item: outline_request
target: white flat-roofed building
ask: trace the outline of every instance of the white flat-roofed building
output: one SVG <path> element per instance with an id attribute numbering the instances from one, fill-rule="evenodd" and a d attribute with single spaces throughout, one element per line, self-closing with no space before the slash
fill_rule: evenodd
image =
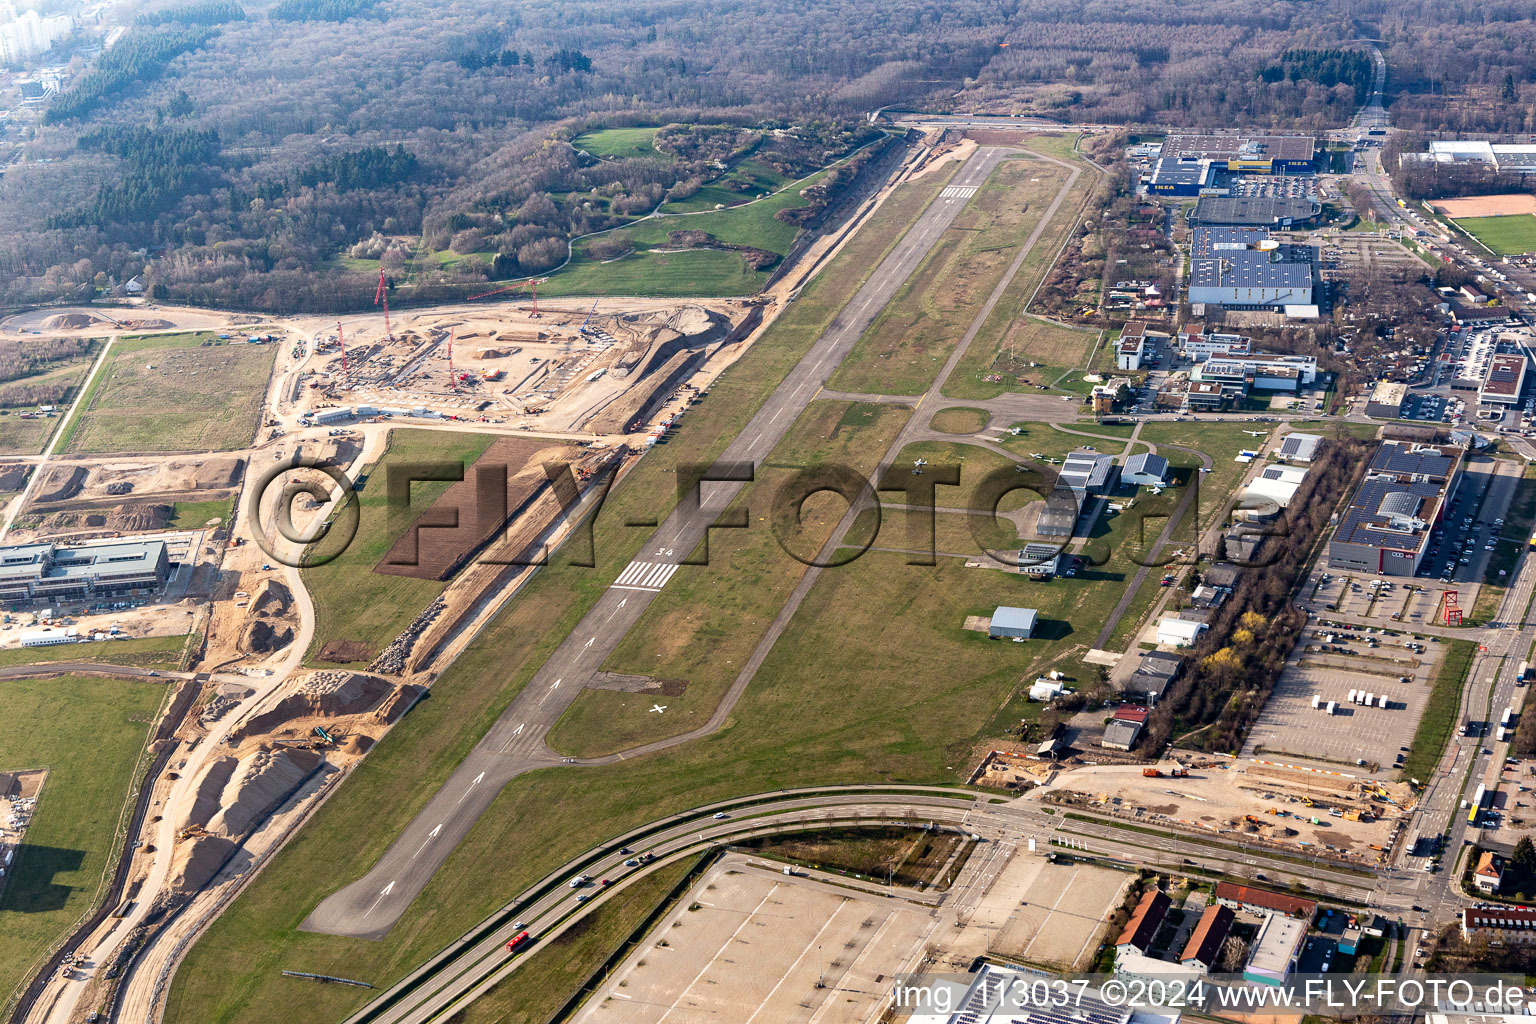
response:
<path id="1" fill-rule="evenodd" d="M 1305 468 L 1297 466 L 1275 465 L 1266 467 L 1246 486 L 1243 497 L 1245 501 L 1257 501 L 1268 500 L 1283 508 L 1288 506 L 1309 471 Z"/>
<path id="2" fill-rule="evenodd" d="M 1157 644 L 1176 647 L 1187 647 L 1193 645 L 1201 632 L 1207 628 L 1206 623 L 1174 616 L 1165 616 L 1159 622 L 1157 633 Z"/>
<path id="3" fill-rule="evenodd" d="M 1288 434 L 1283 438 L 1278 455 L 1288 461 L 1309 463 L 1315 459 L 1318 449 L 1324 438 L 1318 435 L 1297 432 Z"/>
<path id="4" fill-rule="evenodd" d="M 1212 357 L 1191 371 L 1191 379 L 1219 383 L 1226 387 L 1237 389 L 1248 387 L 1266 390 L 1294 391 L 1315 383 L 1319 367 L 1314 356 L 1283 354 L 1252 354 L 1245 356 Z"/>
<path id="5" fill-rule="evenodd" d="M 1271 912 L 1266 917 L 1251 945 L 1249 959 L 1242 973 L 1244 979 L 1274 986 L 1281 985 L 1294 968 L 1306 934 L 1307 922 Z"/>
<path id="6" fill-rule="evenodd" d="M 1479 392 L 1479 398 L 1483 403 L 1510 405 L 1518 404 L 1523 390 L 1527 369 L 1527 360 L 1523 352 L 1512 346 L 1504 345 L 1490 357 L 1488 367 Z"/>

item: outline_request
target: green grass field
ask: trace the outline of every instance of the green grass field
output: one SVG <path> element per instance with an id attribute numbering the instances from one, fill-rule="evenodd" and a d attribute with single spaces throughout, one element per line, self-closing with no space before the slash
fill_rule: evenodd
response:
<path id="1" fill-rule="evenodd" d="M 873 730 L 845 709 L 825 723 L 812 714 L 779 721 L 750 689 L 732 727 L 701 743 L 602 770 L 558 769 L 523 777 L 505 791 L 400 924 L 382 942 L 366 943 L 298 932 L 298 925 L 319 900 L 365 871 L 438 787 L 652 532 L 622 525 L 637 518 L 664 516 L 672 506 L 677 466 L 716 458 L 950 178 L 936 173 L 899 188 L 773 324 L 765 337 L 720 377 L 705 400 L 613 490 L 596 524 L 598 570 L 573 568 L 557 558 L 516 597 L 469 650 L 434 683 L 432 696 L 403 719 L 196 945 L 174 978 L 165 1018 L 176 1023 L 265 1022 L 285 1013 L 304 1019 L 341 1019 L 368 999 L 368 992 L 283 979 L 280 968 L 338 974 L 384 985 L 401 976 L 555 865 L 634 824 L 720 796 L 757 792 L 788 782 L 869 777 L 954 778 L 942 748 L 953 732 L 945 723 L 894 705 Z M 975 714 L 982 723 L 995 707 L 954 707 L 940 691 L 931 698 L 943 714 Z M 915 743 L 892 748 L 883 737 L 916 729 Z"/>
<path id="2" fill-rule="evenodd" d="M 867 477 L 896 438 L 910 411 L 903 406 L 815 401 L 805 412 L 757 472 L 757 479 L 737 500 L 748 512 L 749 529 L 716 531 L 709 541 L 709 565 L 682 567 L 605 664 L 608 670 L 688 682 L 685 691 L 668 695 L 666 715 L 646 714 L 653 699 L 617 690 L 584 690 L 548 736 L 550 745 L 563 753 L 594 757 L 687 731 L 707 721 L 754 645 L 803 577 L 806 565 L 784 550 L 769 524 L 776 491 L 802 468 L 822 463 L 848 465 Z M 823 493 L 806 502 L 802 509 L 804 533 L 788 545 L 803 558 L 812 559 L 843 516 L 847 505 L 841 498 Z"/>
<path id="3" fill-rule="evenodd" d="M 67 676 L 48 680 L 0 680 L 0 696 L 6 711 L 0 718 L 0 770 L 47 768 L 49 772 L 32 821 L 0 897 L 0 992 L 9 996 L 51 944 L 62 937 L 105 891 L 105 873 L 145 738 L 167 691 L 163 684 Z"/>
<path id="4" fill-rule="evenodd" d="M 175 502 L 174 507 L 174 514 L 167 527 L 173 529 L 189 529 L 200 528 L 210 520 L 217 518 L 227 523 L 233 512 L 235 497 L 196 502 Z"/>
<path id="5" fill-rule="evenodd" d="M 389 463 L 431 460 L 461 461 L 466 467 L 492 444 L 493 435 L 452 433 L 420 429 L 393 429 L 384 458 L 367 472 L 371 482 L 359 494 L 358 532 L 346 549 L 330 563 L 302 570 L 303 581 L 314 602 L 316 614 L 315 636 L 305 662 L 314 665 L 339 664 L 317 660 L 320 652 L 330 641 L 358 642 L 373 653 L 351 665 L 365 664 L 404 629 L 446 586 L 445 582 L 376 573 L 373 568 L 410 524 L 451 485 L 446 482 L 425 482 L 412 485 L 410 515 L 392 517 L 386 500 L 385 475 Z"/>
<path id="6" fill-rule="evenodd" d="M 187 638 L 185 634 L 60 645 L 37 648 L 16 647 L 0 650 L 0 668 L 24 665 L 42 665 L 60 662 L 90 662 L 143 668 L 172 669 L 180 665 Z"/>
<path id="7" fill-rule="evenodd" d="M 212 332 L 124 337 L 116 343 L 67 430 L 63 450 L 78 453 L 226 450 L 248 446 L 253 438 L 277 346 L 220 343 Z"/>
<path id="8" fill-rule="evenodd" d="M 1403 780 L 1416 778 L 1425 783 L 1431 779 L 1447 742 L 1458 727 L 1460 704 L 1464 682 L 1476 652 L 1476 643 L 1468 640 L 1452 640 L 1441 645 L 1445 647 L 1444 657 L 1399 776 Z"/>
<path id="9" fill-rule="evenodd" d="M 657 131 L 657 127 L 631 127 L 602 129 L 586 133 L 571 141 L 575 148 L 582 149 L 599 158 L 609 158 L 662 157 L 652 144 Z"/>
<path id="10" fill-rule="evenodd" d="M 953 407 L 940 410 L 933 415 L 929 423 L 933 430 L 954 434 L 974 434 L 986 427 L 990 419 L 990 414 L 984 409 L 961 407 Z"/>
<path id="11" fill-rule="evenodd" d="M 1499 255 L 1517 255 L 1536 252 L 1536 215 L 1524 214 L 1455 219 L 1453 223 Z"/>
<path id="12" fill-rule="evenodd" d="M 807 205 L 800 192 L 820 179 L 817 174 L 766 199 L 727 209 L 685 214 L 663 214 L 637 221 L 618 230 L 634 244 L 632 253 L 604 262 L 587 255 L 593 238 L 575 242 L 571 264 L 551 275 L 539 290 L 552 296 L 571 294 L 678 295 L 706 296 L 751 294 L 761 289 L 773 271 L 750 269 L 738 253 L 717 249 L 673 250 L 668 240 L 669 232 L 683 230 L 707 232 L 723 244 L 746 245 L 783 254 L 789 250 L 799 229 L 774 218 L 778 211 Z"/>
<path id="13" fill-rule="evenodd" d="M 33 402 L 18 402 L 12 405 L 5 405 L 4 395 L 13 388 L 19 396 L 26 386 L 66 385 L 71 389 L 66 397 L 55 404 L 62 409 L 66 409 L 100 351 L 98 341 L 87 354 L 56 366 L 43 373 L 11 381 L 0 387 L 0 455 L 42 453 L 53 430 L 61 424 L 62 413 L 47 418 L 23 419 L 18 414 L 36 409 Z"/>
<path id="14" fill-rule="evenodd" d="M 925 391 L 1017 254 L 1019 248 L 1065 180 L 1067 172 L 1055 165 L 1032 159 L 1015 159 L 1002 162 L 960 213 L 889 304 L 873 322 L 829 381 L 830 386 L 845 391 L 912 395 Z M 985 345 L 979 335 L 973 345 Z"/>
<path id="15" fill-rule="evenodd" d="M 1179 450 L 1162 446 L 1175 445 L 1203 452 L 1212 458 L 1212 470 L 1202 478 L 1199 503 L 1201 526 L 1208 526 L 1220 512 L 1251 464 L 1234 461 L 1240 451 L 1255 448 L 1266 439 L 1249 436 L 1244 431 L 1254 427 L 1243 423 L 1229 423 L 1171 422 L 1163 421 L 1144 425 L 1139 438 L 1158 446 L 1158 452 L 1167 458 L 1171 467 L 1192 469 L 1200 464 L 1198 459 Z"/>

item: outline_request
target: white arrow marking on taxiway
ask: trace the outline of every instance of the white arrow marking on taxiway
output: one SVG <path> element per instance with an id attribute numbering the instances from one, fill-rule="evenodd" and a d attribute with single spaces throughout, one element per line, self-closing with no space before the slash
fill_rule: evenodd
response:
<path id="1" fill-rule="evenodd" d="M 478 774 L 472 782 L 469 788 L 461 798 L 460 803 L 466 798 L 472 790 L 474 786 L 479 784 L 485 778 L 485 772 L 482 772 Z"/>
<path id="2" fill-rule="evenodd" d="M 392 880 L 381 892 L 379 897 L 364 915 L 364 919 L 375 909 L 382 900 L 389 895 L 392 890 L 395 883 Z"/>

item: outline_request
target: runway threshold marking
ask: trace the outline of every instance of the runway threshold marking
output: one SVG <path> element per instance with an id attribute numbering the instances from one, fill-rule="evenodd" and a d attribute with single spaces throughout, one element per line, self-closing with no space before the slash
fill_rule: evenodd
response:
<path id="1" fill-rule="evenodd" d="M 659 592 L 678 569 L 678 564 L 635 561 L 629 564 L 616 580 L 613 586 L 620 589 L 645 590 Z"/>
<path id="2" fill-rule="evenodd" d="M 940 192 L 940 198 L 945 199 L 968 199 L 975 195 L 980 186 L 963 186 L 951 185 Z"/>

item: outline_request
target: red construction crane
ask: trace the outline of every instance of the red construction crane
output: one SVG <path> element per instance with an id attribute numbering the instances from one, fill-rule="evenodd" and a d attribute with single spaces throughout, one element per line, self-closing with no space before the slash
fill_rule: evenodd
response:
<path id="1" fill-rule="evenodd" d="M 390 324 L 387 300 L 387 288 L 384 270 L 381 265 L 374 303 L 378 307 L 381 303 L 384 312 L 386 331 L 386 339 L 392 341 L 392 332 Z"/>
<path id="2" fill-rule="evenodd" d="M 457 384 L 454 371 L 453 360 L 453 348 L 454 334 L 453 329 L 450 329 L 447 345 L 448 374 L 450 385 L 454 390 L 457 390 Z"/>
<path id="3" fill-rule="evenodd" d="M 473 301 L 519 288 L 522 285 L 516 284 L 512 284 L 479 294 L 469 296 L 466 301 Z"/>
<path id="4" fill-rule="evenodd" d="M 341 359 L 341 368 L 344 375 L 347 371 L 347 361 L 344 340 L 341 323 L 339 321 L 337 325 L 338 333 L 338 342 L 340 347 Z"/>
<path id="5" fill-rule="evenodd" d="M 536 318 L 540 317 L 537 304 L 537 285 L 538 281 L 531 278 L 528 282 L 531 292 L 531 317 Z"/>

